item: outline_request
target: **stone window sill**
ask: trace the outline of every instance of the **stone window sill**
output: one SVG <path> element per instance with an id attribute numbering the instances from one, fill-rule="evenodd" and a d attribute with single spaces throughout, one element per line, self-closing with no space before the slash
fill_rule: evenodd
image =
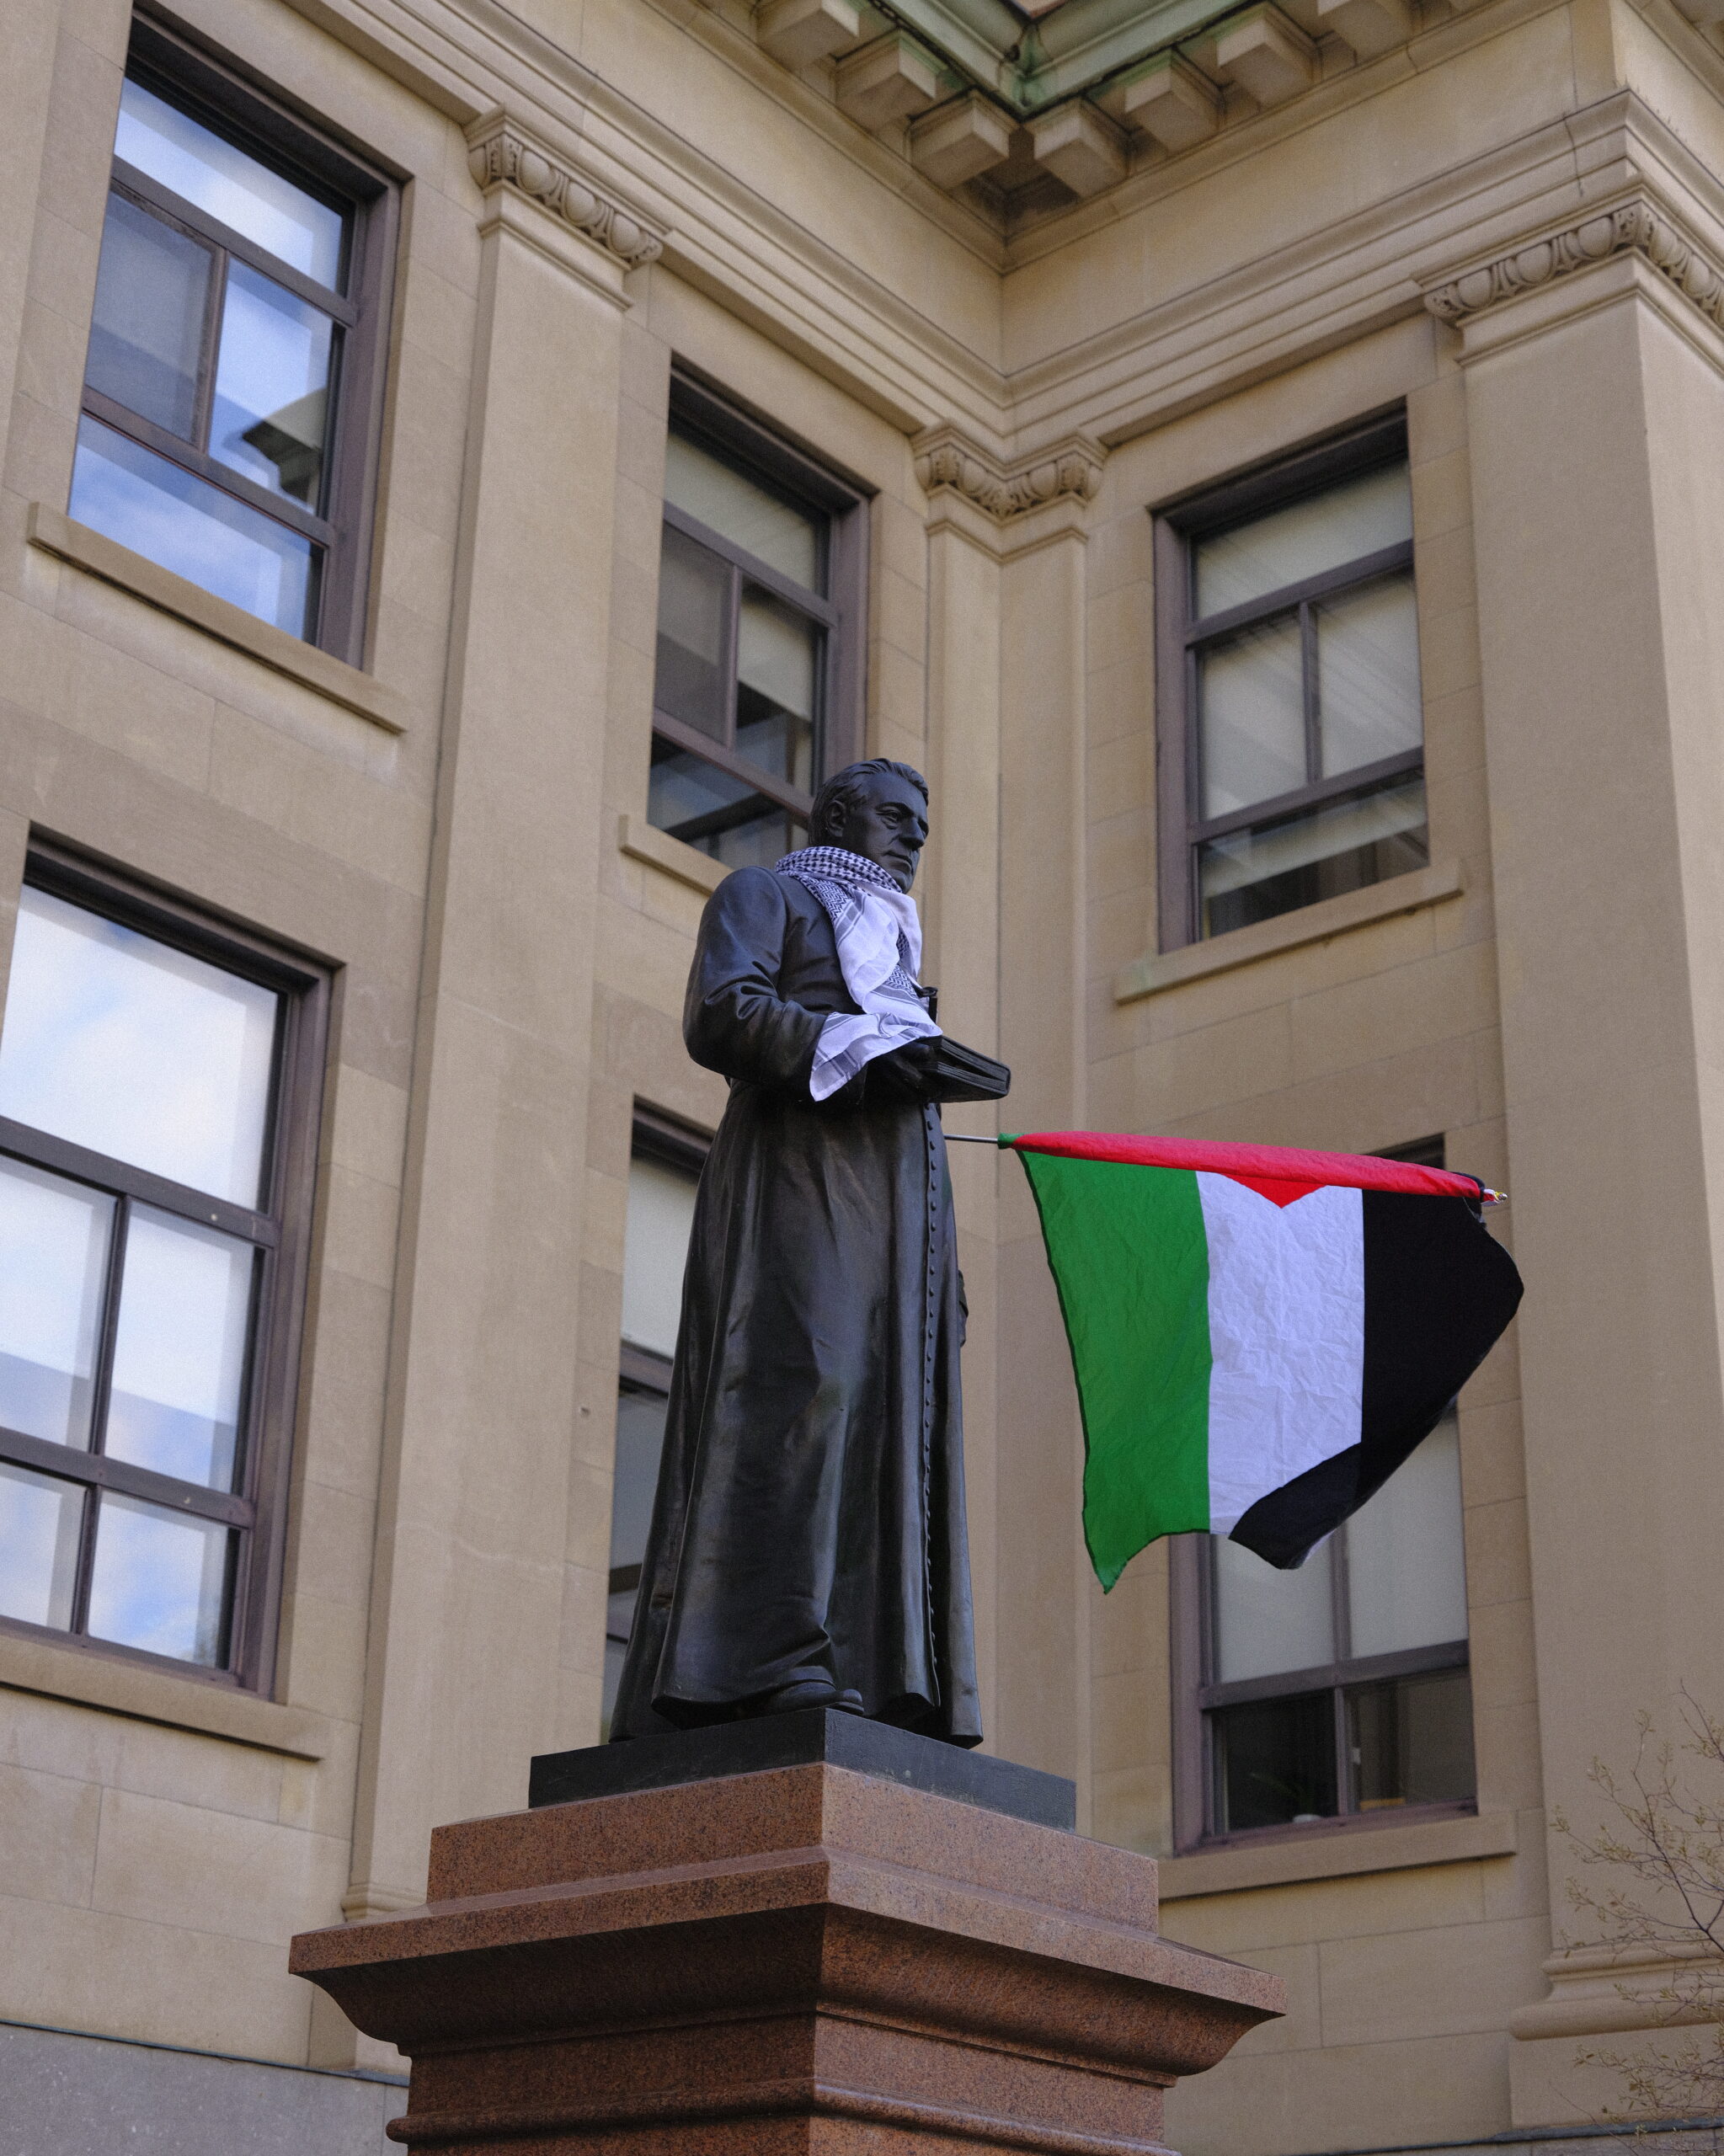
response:
<path id="1" fill-rule="evenodd" d="M 66 1646 L 0 1630 L 0 1687 L 29 1692 L 213 1737 L 306 1760 L 322 1759 L 330 1750 L 330 1730 L 324 1717 L 307 1710 L 286 1706 L 189 1673 L 185 1677 L 94 1648 Z"/>
<path id="2" fill-rule="evenodd" d="M 1433 1819 L 1395 1826 L 1360 1825 L 1249 1846 L 1237 1846 L 1161 1860 L 1159 1868 L 1161 1900 L 1164 1903 L 1270 1886 L 1513 1854 L 1518 1846 L 1516 1817 L 1507 1812 Z"/>
<path id="3" fill-rule="evenodd" d="M 183 621 L 395 735 L 407 731 L 409 711 L 405 697 L 375 678 L 239 608 L 40 501 L 29 506 L 27 536 L 36 547 Z"/>
<path id="4" fill-rule="evenodd" d="M 1140 957 L 1115 976 L 1114 1001 L 1122 1004 L 1152 996 L 1197 979 L 1207 978 L 1401 914 L 1430 907 L 1460 895 L 1465 885 L 1460 860 L 1449 860 L 1172 952 Z"/>
<path id="5" fill-rule="evenodd" d="M 644 863 L 702 893 L 710 894 L 729 872 L 725 866 L 636 816 L 626 814 L 620 819 L 618 844 L 623 855 Z"/>

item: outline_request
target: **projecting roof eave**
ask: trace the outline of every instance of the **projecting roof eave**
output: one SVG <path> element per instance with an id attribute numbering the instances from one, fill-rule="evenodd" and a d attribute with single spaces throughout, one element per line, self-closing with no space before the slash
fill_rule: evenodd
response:
<path id="1" fill-rule="evenodd" d="M 935 49 L 960 76 L 1025 119 L 1054 104 L 1097 88 L 1236 9 L 1239 0 L 1060 0 L 1033 20 L 1003 0 L 878 0 L 882 11 Z"/>

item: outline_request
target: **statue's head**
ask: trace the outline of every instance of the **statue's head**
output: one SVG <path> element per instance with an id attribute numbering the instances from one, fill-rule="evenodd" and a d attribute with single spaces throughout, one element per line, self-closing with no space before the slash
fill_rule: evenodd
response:
<path id="1" fill-rule="evenodd" d="M 825 782 L 814 798 L 809 826 L 809 844 L 838 846 L 868 859 L 884 869 L 905 893 L 910 889 L 928 833 L 929 789 L 924 776 L 906 763 L 877 758 L 848 766 Z"/>

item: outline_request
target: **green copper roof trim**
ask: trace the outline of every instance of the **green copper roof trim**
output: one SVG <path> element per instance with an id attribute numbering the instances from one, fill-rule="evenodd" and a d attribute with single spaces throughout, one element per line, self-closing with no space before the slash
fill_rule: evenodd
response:
<path id="1" fill-rule="evenodd" d="M 1102 85 L 1119 73 L 1242 10 L 1236 4 L 1218 6 L 1215 0 L 1070 0 L 1033 24 L 999 0 L 873 0 L 878 13 L 932 48 L 964 83 L 979 87 L 1022 120 Z"/>

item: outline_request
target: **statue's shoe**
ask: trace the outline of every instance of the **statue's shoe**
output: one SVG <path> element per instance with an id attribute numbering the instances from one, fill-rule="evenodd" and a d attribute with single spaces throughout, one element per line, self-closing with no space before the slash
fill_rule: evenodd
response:
<path id="1" fill-rule="evenodd" d="M 790 1682 L 762 1696 L 752 1711 L 757 1715 L 772 1715 L 816 1708 L 825 1708 L 861 1716 L 864 1710 L 861 1695 L 854 1690 L 839 1690 L 829 1677 L 817 1675 Z"/>

